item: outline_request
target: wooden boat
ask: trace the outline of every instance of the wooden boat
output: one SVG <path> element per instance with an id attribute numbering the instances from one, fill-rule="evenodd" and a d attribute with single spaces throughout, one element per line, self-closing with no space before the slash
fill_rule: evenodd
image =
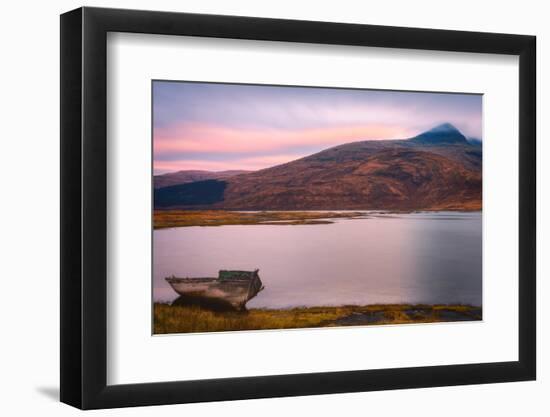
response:
<path id="1" fill-rule="evenodd" d="M 259 270 L 250 271 L 220 270 L 217 278 L 208 277 L 190 278 L 180 278 L 173 276 L 164 278 L 177 293 L 189 300 L 203 299 L 206 301 L 211 301 L 225 304 L 237 310 L 244 310 L 247 302 L 258 294 L 264 288 L 258 274 Z"/>

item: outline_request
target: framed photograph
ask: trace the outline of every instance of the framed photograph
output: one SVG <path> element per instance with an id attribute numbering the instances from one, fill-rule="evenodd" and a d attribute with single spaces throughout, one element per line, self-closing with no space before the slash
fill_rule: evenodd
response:
<path id="1" fill-rule="evenodd" d="M 536 376 L 535 191 L 535 37 L 529 36 L 228 16 L 92 8 L 84 7 L 61 15 L 61 402 L 87 409 L 533 380 Z"/>

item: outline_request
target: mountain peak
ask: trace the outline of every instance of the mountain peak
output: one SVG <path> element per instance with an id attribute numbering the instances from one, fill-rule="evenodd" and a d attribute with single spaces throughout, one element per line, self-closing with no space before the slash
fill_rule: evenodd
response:
<path id="1" fill-rule="evenodd" d="M 436 126 L 428 131 L 435 132 L 453 132 L 460 133 L 460 132 L 455 126 L 450 123 L 446 122 Z"/>
<path id="2" fill-rule="evenodd" d="M 424 144 L 466 144 L 468 143 L 464 135 L 454 126 L 450 123 L 443 123 L 425 132 L 420 134 L 410 140 Z"/>

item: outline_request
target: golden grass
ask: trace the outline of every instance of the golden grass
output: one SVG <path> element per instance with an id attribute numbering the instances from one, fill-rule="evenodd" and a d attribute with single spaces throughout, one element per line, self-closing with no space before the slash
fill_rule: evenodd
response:
<path id="1" fill-rule="evenodd" d="M 482 211 L 482 200 L 473 200 L 471 201 L 467 201 L 460 203 L 443 204 L 439 205 L 423 210 L 424 211 L 448 211 L 446 210 L 453 211 Z"/>
<path id="2" fill-rule="evenodd" d="M 329 212 L 324 213 L 307 211 L 288 211 L 274 212 L 270 211 L 250 212 L 244 212 L 217 210 L 204 210 L 200 211 L 182 210 L 154 210 L 154 229 L 173 227 L 206 226 L 270 224 L 277 225 L 320 224 L 333 223 L 326 219 L 334 218 L 348 218 L 360 216 L 362 212 L 349 212 L 345 213 Z"/>
<path id="3" fill-rule="evenodd" d="M 368 324 L 376 325 L 389 324 L 424 323 L 446 321 L 455 321 L 441 316 L 442 312 L 457 314 L 465 320 L 481 320 L 480 308 L 463 305 L 379 305 L 299 308 L 274 310 L 270 309 L 254 309 L 244 312 L 214 312 L 195 306 L 171 306 L 167 304 L 154 303 L 154 334 L 229 331 L 326 327 Z M 363 322 L 345 322 L 350 318 L 359 317 L 364 318 Z"/>

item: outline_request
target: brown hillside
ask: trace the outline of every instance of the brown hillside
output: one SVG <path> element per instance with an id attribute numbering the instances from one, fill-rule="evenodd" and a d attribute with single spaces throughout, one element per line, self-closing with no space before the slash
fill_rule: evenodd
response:
<path id="1" fill-rule="evenodd" d="M 241 176 L 238 181 L 228 180 L 223 202 L 216 204 L 217 208 L 234 209 L 311 210 L 320 209 L 407 209 L 446 207 L 466 205 L 481 206 L 481 172 L 467 169 L 460 163 L 438 154 L 422 150 L 391 146 L 389 149 L 380 149 L 363 158 L 355 153 L 349 158 L 340 157 L 332 159 L 306 158 L 273 168 Z"/>
<path id="2" fill-rule="evenodd" d="M 482 197 L 482 146 L 471 144 L 453 125 L 444 124 L 411 139 L 401 140 L 360 141 L 337 146 L 300 159 L 266 169 L 223 178 L 216 178 L 164 188 L 155 191 L 155 206 L 160 208 L 255 210 L 335 210 L 380 209 L 401 210 L 424 209 L 481 209 Z"/>
<path id="3" fill-rule="evenodd" d="M 154 189 L 181 184 L 213 179 L 226 179 L 233 176 L 249 172 L 244 170 L 232 170 L 215 172 L 202 170 L 183 170 L 181 171 L 154 176 Z"/>

